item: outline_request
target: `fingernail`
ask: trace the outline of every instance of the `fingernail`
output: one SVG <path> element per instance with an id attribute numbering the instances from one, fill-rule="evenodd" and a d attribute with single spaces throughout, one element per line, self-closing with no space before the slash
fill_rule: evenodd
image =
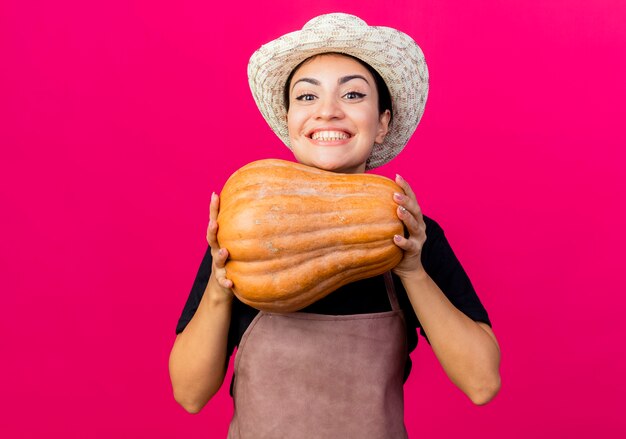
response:
<path id="1" fill-rule="evenodd" d="M 217 193 L 213 192 L 212 191 L 211 200 L 214 200 L 216 196 L 216 194 Z"/>
<path id="2" fill-rule="evenodd" d="M 396 242 L 400 242 L 402 238 L 400 235 L 394 235 L 394 241 Z"/>
<path id="3" fill-rule="evenodd" d="M 394 193 L 394 199 L 398 200 L 399 201 L 403 201 L 403 195 L 399 193 Z"/>
<path id="4" fill-rule="evenodd" d="M 400 180 L 400 181 L 404 181 L 403 177 L 399 174 L 396 174 L 396 178 Z"/>

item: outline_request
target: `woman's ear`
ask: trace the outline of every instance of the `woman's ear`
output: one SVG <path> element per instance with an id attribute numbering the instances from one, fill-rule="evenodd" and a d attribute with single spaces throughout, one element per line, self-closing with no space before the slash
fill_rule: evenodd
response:
<path id="1" fill-rule="evenodd" d="M 375 143 L 382 144 L 389 130 L 389 126 L 391 118 L 390 110 L 386 109 L 383 113 L 380 114 L 379 119 L 379 124 L 377 134 L 375 139 Z"/>

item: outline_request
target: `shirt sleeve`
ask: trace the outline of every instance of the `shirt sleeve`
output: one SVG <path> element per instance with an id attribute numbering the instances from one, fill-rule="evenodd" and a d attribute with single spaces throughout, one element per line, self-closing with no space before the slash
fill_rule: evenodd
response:
<path id="1" fill-rule="evenodd" d="M 443 230 L 434 220 L 425 217 L 427 240 L 423 246 L 422 262 L 426 271 L 454 306 L 474 321 L 483 322 L 491 326 L 491 322 L 486 310 L 479 299 L 469 278 L 447 240 Z M 421 333 L 425 336 L 422 328 Z"/>
<path id="2" fill-rule="evenodd" d="M 176 334 L 182 333 L 195 314 L 198 308 L 209 280 L 211 274 L 212 262 L 210 247 L 208 247 L 198 270 L 195 280 L 176 327 Z M 245 331 L 258 312 L 259 311 L 243 303 L 235 296 L 233 300 L 227 344 L 227 355 L 231 356 Z"/>
<path id="3" fill-rule="evenodd" d="M 207 285 L 211 274 L 212 260 L 210 249 L 210 247 L 208 247 L 201 263 L 191 290 L 176 327 L 176 334 L 181 333 L 185 328 L 194 315 L 199 305 Z"/>

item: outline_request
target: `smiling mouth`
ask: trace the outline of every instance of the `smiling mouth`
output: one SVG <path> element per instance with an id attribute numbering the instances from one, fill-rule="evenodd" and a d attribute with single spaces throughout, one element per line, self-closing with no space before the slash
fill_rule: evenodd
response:
<path id="1" fill-rule="evenodd" d="M 348 133 L 341 131 L 335 131 L 330 130 L 326 131 L 317 131 L 311 134 L 310 137 L 313 140 L 325 142 L 329 142 L 347 139 L 351 137 Z"/>

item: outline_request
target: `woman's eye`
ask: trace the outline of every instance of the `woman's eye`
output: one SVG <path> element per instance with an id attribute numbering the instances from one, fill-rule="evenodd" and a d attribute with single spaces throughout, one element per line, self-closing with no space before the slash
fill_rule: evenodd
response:
<path id="1" fill-rule="evenodd" d="M 365 97 L 366 96 L 364 93 L 356 92 L 349 92 L 344 95 L 344 97 L 347 99 L 351 100 L 356 99 L 360 99 Z"/>
<path id="2" fill-rule="evenodd" d="M 316 98 L 315 97 L 313 94 L 309 94 L 305 93 L 305 94 L 298 95 L 295 99 L 299 101 L 310 101 Z"/>

